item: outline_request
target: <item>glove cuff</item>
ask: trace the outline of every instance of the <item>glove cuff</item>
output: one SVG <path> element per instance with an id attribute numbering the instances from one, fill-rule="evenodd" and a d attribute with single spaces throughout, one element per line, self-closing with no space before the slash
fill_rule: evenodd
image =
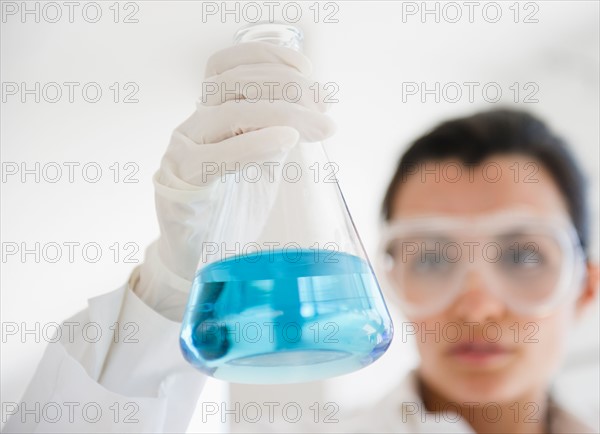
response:
<path id="1" fill-rule="evenodd" d="M 135 268 L 132 273 L 129 282 L 129 286 L 138 297 L 154 310 L 170 320 L 180 322 L 182 318 L 192 284 L 192 282 L 182 278 L 167 268 L 164 264 L 160 257 L 160 253 L 158 248 L 159 242 L 155 240 L 146 250 L 144 263 Z"/>

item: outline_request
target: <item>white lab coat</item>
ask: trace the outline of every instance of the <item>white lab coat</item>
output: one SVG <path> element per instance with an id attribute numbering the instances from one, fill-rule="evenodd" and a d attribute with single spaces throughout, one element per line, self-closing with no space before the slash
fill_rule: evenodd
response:
<path id="1" fill-rule="evenodd" d="M 131 288 L 139 273 L 137 268 L 128 283 L 113 291 L 89 300 L 88 308 L 66 321 L 81 324 L 96 323 L 103 334 L 99 341 L 85 340 L 82 333 L 75 333 L 72 340 L 67 333 L 62 333 L 60 341 L 48 345 L 41 361 L 22 399 L 24 411 L 19 411 L 7 420 L 3 432 L 185 432 L 206 378 L 184 360 L 179 349 L 178 338 L 180 323 L 171 321 L 156 313 L 140 300 Z M 115 338 L 113 332 L 115 323 L 119 324 L 121 336 Z M 124 325 L 129 323 L 135 324 L 125 331 Z M 57 419 L 58 407 L 63 414 Z"/>
<path id="2" fill-rule="evenodd" d="M 179 323 L 166 319 L 145 305 L 131 289 L 137 277 L 137 268 L 128 283 L 116 290 L 89 300 L 89 307 L 69 320 L 81 323 L 92 322 L 99 324 L 103 333 L 101 339 L 94 343 L 82 339 L 71 341 L 64 332 L 59 342 L 49 344 L 18 408 L 2 409 L 13 413 L 4 427 L 5 432 L 184 432 L 194 412 L 198 399 L 211 399 L 200 395 L 206 377 L 185 362 L 178 347 Z M 394 391 L 376 404 L 350 417 L 340 414 L 335 424 L 312 426 L 308 424 L 292 424 L 280 421 L 243 427 L 262 432 L 299 432 L 311 430 L 340 432 L 473 433 L 469 425 L 447 413 L 442 417 L 424 413 L 422 403 L 417 391 L 415 374 L 413 371 Z M 553 413 L 553 432 L 584 433 L 594 432 L 591 428 L 564 408 L 556 404 Z M 103 331 L 113 331 L 115 322 L 121 325 L 133 323 L 138 326 L 133 336 L 116 336 Z"/>

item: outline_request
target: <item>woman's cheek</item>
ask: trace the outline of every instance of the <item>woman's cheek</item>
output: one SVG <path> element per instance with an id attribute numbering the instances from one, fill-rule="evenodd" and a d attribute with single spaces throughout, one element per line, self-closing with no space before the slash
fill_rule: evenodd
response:
<path id="1" fill-rule="evenodd" d="M 439 381 L 443 381 L 444 377 L 451 375 L 445 368 L 447 363 L 445 353 L 448 344 L 445 340 L 442 331 L 444 325 L 451 321 L 446 318 L 440 317 L 422 319 L 412 321 L 417 330 L 415 337 L 417 347 L 421 357 L 421 368 L 431 376 L 435 375 Z"/>
<path id="2" fill-rule="evenodd" d="M 541 319 L 532 319 L 525 324 L 529 327 L 529 332 L 524 334 L 520 340 L 519 345 L 526 359 L 527 368 L 532 372 L 538 372 L 538 376 L 543 376 L 543 380 L 549 381 L 552 376 L 555 375 L 566 355 L 572 318 L 570 312 L 565 309 L 557 312 L 551 316 Z M 531 332 L 535 329 L 535 333 Z"/>

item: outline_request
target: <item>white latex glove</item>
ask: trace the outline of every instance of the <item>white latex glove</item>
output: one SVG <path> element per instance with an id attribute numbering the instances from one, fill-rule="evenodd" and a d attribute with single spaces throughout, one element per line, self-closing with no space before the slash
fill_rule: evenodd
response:
<path id="1" fill-rule="evenodd" d="M 261 42 L 251 42 L 233 46 L 214 54 L 208 61 L 205 81 L 211 90 L 214 84 L 229 90 L 223 99 L 221 93 L 206 95 L 197 102 L 197 110 L 174 131 L 158 172 L 154 176 L 156 209 L 161 231 L 160 238 L 148 247 L 144 263 L 137 268 L 132 276 L 132 285 L 140 298 L 159 313 L 174 321 L 181 321 L 210 221 L 217 207 L 220 179 L 220 173 L 211 170 L 225 162 L 227 168 L 234 167 L 235 163 L 282 162 L 296 143 L 321 141 L 333 134 L 334 124 L 325 114 L 326 104 L 314 100 L 314 92 L 308 88 L 315 83 L 309 79 L 312 64 L 304 55 L 291 49 Z M 301 88 L 301 98 L 296 102 L 286 101 L 281 92 L 284 85 L 293 82 Z M 246 83 L 254 83 L 261 88 L 259 101 L 254 86 L 247 87 L 254 94 L 246 96 L 228 92 L 235 89 L 243 90 Z"/>

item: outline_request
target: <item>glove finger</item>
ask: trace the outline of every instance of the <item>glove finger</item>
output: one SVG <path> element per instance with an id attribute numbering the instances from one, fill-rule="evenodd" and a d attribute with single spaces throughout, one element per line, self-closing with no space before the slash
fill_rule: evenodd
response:
<path id="1" fill-rule="evenodd" d="M 301 142 L 311 142 L 322 141 L 334 134 L 336 126 L 329 116 L 305 108 L 299 105 L 282 101 L 258 101 L 254 103 L 244 100 L 237 102 L 232 100 L 217 106 L 208 107 L 198 104 L 198 109 L 189 119 L 177 128 L 184 135 L 197 144 L 206 144 L 219 142 L 234 136 L 272 126 L 290 126 L 299 132 Z"/>
<path id="2" fill-rule="evenodd" d="M 212 106 L 233 100 L 238 101 L 245 99 L 253 101 L 264 100 L 272 101 L 279 100 L 299 104 L 309 109 L 324 113 L 329 106 L 322 101 L 319 83 L 315 82 L 289 66 L 277 64 L 255 64 L 253 65 L 242 65 L 206 79 L 202 86 L 203 90 L 201 101 L 203 105 Z"/>
<path id="3" fill-rule="evenodd" d="M 302 74 L 306 75 L 310 75 L 312 70 L 312 65 L 309 59 L 301 53 L 293 49 L 265 42 L 249 42 L 232 46 L 214 53 L 207 61 L 205 77 L 217 75 L 241 65 L 248 65 L 260 63 L 282 64 L 292 67 Z"/>
<path id="4" fill-rule="evenodd" d="M 230 171 L 238 170 L 248 164 L 261 165 L 265 162 L 281 162 L 298 141 L 300 135 L 295 129 L 285 126 L 274 126 L 232 137 L 221 142 L 206 144 L 200 146 L 176 130 L 162 162 L 163 167 L 180 179 L 193 185 L 204 185 L 219 177 L 223 171 Z"/>

